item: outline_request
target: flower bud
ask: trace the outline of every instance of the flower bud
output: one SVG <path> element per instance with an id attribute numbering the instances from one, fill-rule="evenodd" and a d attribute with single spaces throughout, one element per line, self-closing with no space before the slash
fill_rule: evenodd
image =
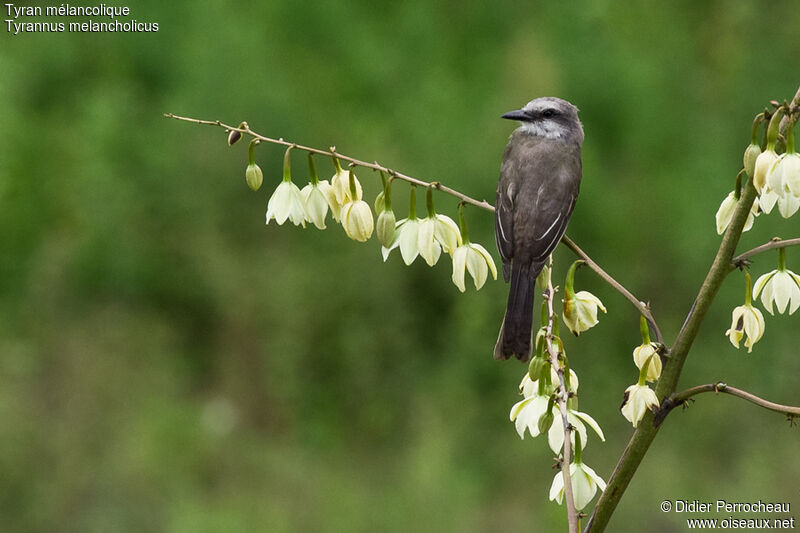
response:
<path id="1" fill-rule="evenodd" d="M 341 216 L 341 221 L 346 233 L 349 238 L 360 242 L 364 242 L 370 238 L 372 234 L 374 225 L 372 214 L 368 204 L 362 200 L 358 200 L 349 202 L 342 207 Z"/>
<path id="2" fill-rule="evenodd" d="M 760 194 L 763 190 L 767 182 L 766 178 L 768 171 L 772 165 L 778 158 L 777 153 L 773 150 L 768 149 L 765 151 L 758 155 L 755 161 L 754 166 L 753 185 Z"/>
<path id="3" fill-rule="evenodd" d="M 240 132 L 236 130 L 230 130 L 227 141 L 229 145 L 230 146 L 231 146 L 240 140 L 242 136 L 241 132 Z"/>
<path id="4" fill-rule="evenodd" d="M 376 222 L 376 232 L 378 240 L 385 248 L 390 248 L 394 240 L 396 222 L 396 218 L 392 210 L 381 210 Z"/>
<path id="5" fill-rule="evenodd" d="M 743 160 L 744 168 L 749 178 L 752 179 L 754 175 L 756 160 L 761 153 L 761 149 L 759 145 L 752 142 L 746 149 L 743 156 Z"/>
<path id="6" fill-rule="evenodd" d="M 540 379 L 545 366 L 547 362 L 543 356 L 537 355 L 530 360 L 528 374 L 531 380 L 535 381 Z"/>
<path id="7" fill-rule="evenodd" d="M 544 434 L 548 432 L 554 421 L 554 416 L 551 408 L 542 413 L 538 420 L 538 428 L 540 434 Z"/>
<path id="8" fill-rule="evenodd" d="M 375 213 L 381 213 L 385 208 L 385 195 L 384 191 L 380 191 L 377 196 L 374 203 Z"/>
<path id="9" fill-rule="evenodd" d="M 253 191 L 257 191 L 260 187 L 263 181 L 263 175 L 262 171 L 258 165 L 254 163 L 252 163 L 247 166 L 246 173 L 246 181 L 248 185 Z"/>
<path id="10" fill-rule="evenodd" d="M 542 269 L 539 275 L 536 280 L 538 288 L 543 291 L 547 290 L 550 282 L 550 269 L 546 264 Z"/>

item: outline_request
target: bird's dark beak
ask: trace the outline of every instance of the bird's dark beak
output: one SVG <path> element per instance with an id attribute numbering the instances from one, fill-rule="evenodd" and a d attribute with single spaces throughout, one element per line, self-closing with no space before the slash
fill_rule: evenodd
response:
<path id="1" fill-rule="evenodd" d="M 521 121 L 530 120 L 530 118 L 524 111 L 520 109 L 521 110 L 516 110 L 508 112 L 503 114 L 501 118 Z"/>

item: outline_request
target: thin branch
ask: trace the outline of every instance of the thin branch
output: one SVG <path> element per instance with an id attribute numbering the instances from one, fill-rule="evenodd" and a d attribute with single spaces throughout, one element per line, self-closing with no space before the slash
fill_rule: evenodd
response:
<path id="1" fill-rule="evenodd" d="M 800 407 L 778 404 L 761 398 L 748 392 L 728 385 L 722 382 L 696 386 L 677 393 L 672 394 L 668 399 L 670 409 L 682 404 L 695 395 L 707 392 L 724 393 L 732 395 L 740 398 L 771 411 L 784 414 L 793 417 L 800 416 Z"/>
<path id="2" fill-rule="evenodd" d="M 578 516 L 575 506 L 570 473 L 570 467 L 572 460 L 571 439 L 572 427 L 568 419 L 567 399 L 569 395 L 564 370 L 559 364 L 558 359 L 559 352 L 553 344 L 555 337 L 553 332 L 556 318 L 553 303 L 555 292 L 552 282 L 552 267 L 553 261 L 551 255 L 548 261 L 548 285 L 545 294 L 545 300 L 547 305 L 548 319 L 545 329 L 545 341 L 552 368 L 556 369 L 559 378 L 559 382 L 556 394 L 564 431 L 563 455 L 561 461 L 561 471 L 564 483 L 564 496 L 567 510 L 569 533 L 578 533 Z"/>
<path id="3" fill-rule="evenodd" d="M 800 245 L 800 238 L 796 238 L 783 240 L 779 237 L 775 237 L 768 242 L 745 252 L 735 257 L 731 261 L 731 269 L 740 268 L 745 265 L 750 258 L 758 254 L 769 250 L 787 247 L 791 246 Z"/>
<path id="4" fill-rule="evenodd" d="M 385 172 L 395 178 L 423 187 L 432 187 L 460 199 L 464 202 L 489 211 L 494 211 L 494 207 L 485 200 L 480 201 L 472 198 L 460 192 L 435 181 L 429 182 L 398 172 L 374 162 L 367 162 L 336 152 L 333 147 L 327 151 L 290 142 L 281 138 L 277 139 L 266 137 L 251 130 L 247 123 L 242 123 L 241 127 L 232 126 L 218 121 L 211 121 L 178 116 L 168 112 L 165 117 L 198 124 L 217 126 L 224 128 L 229 131 L 237 131 L 241 133 L 250 135 L 262 141 L 285 146 L 290 146 L 307 152 L 327 156 L 333 155 L 337 158 L 359 166 Z"/>
<path id="5" fill-rule="evenodd" d="M 656 342 L 663 345 L 664 341 L 660 330 L 650 310 L 649 305 L 640 301 L 622 285 L 606 272 L 598 265 L 573 241 L 568 236 L 564 235 L 562 239 L 563 243 L 578 256 L 607 283 L 615 289 L 627 299 L 645 318 L 648 322 L 656 338 Z"/>
<path id="6" fill-rule="evenodd" d="M 342 160 L 364 167 L 385 172 L 394 177 L 426 188 L 430 186 L 438 190 L 451 195 L 466 203 L 491 212 L 495 211 L 494 206 L 485 200 L 477 200 L 456 190 L 435 181 L 429 182 L 395 171 L 376 162 L 369 163 L 331 150 L 327 151 L 305 146 L 287 141 L 282 138 L 276 139 L 264 136 L 253 131 L 245 121 L 239 126 L 232 126 L 217 120 L 206 120 L 180 116 L 167 112 L 164 117 L 192 123 L 220 127 L 228 131 L 237 131 L 243 134 L 247 134 L 262 141 L 285 146 L 289 146 L 312 153 L 327 156 L 333 155 Z M 568 236 L 564 235 L 561 241 L 578 256 L 605 281 L 626 298 L 648 321 L 654 333 L 658 343 L 665 344 L 662 335 L 648 305 L 644 304 L 629 291 L 606 272 L 582 250 Z"/>

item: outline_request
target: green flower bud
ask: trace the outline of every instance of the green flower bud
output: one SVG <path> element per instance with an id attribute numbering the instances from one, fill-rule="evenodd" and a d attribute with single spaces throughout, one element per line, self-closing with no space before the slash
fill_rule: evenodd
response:
<path id="1" fill-rule="evenodd" d="M 385 207 L 385 194 L 382 190 L 377 196 L 374 203 L 375 212 L 380 213 L 384 211 Z"/>
<path id="2" fill-rule="evenodd" d="M 578 411 L 578 400 L 577 396 L 569 396 L 567 400 L 567 406 L 568 410 Z"/>
<path id="3" fill-rule="evenodd" d="M 378 240 L 384 247 L 389 248 L 391 247 L 394 241 L 396 222 L 395 214 L 390 210 L 381 210 L 376 223 L 376 232 Z M 376 202 L 376 209 L 377 207 L 377 200 Z"/>
<path id="4" fill-rule="evenodd" d="M 554 421 L 554 417 L 552 409 L 547 409 L 540 417 L 538 421 L 538 428 L 540 434 L 546 434 L 550 429 Z"/>
<path id="5" fill-rule="evenodd" d="M 531 380 L 535 381 L 539 380 L 541 376 L 547 361 L 544 357 L 537 354 L 536 356 L 532 358 L 529 364 L 528 374 Z"/>
<path id="6" fill-rule="evenodd" d="M 246 173 L 246 181 L 248 185 L 253 191 L 257 191 L 260 187 L 263 181 L 263 175 L 262 171 L 258 165 L 254 163 L 252 163 L 247 166 Z"/>
<path id="7" fill-rule="evenodd" d="M 537 285 L 539 289 L 543 291 L 547 289 L 550 281 L 550 269 L 548 266 L 544 266 L 541 271 L 537 279 Z"/>
<path id="8" fill-rule="evenodd" d="M 759 145 L 752 143 L 754 144 L 749 144 L 744 153 L 743 157 L 743 161 L 744 167 L 748 177 L 752 179 L 754 175 L 756 161 L 758 157 L 761 153 L 761 149 Z"/>

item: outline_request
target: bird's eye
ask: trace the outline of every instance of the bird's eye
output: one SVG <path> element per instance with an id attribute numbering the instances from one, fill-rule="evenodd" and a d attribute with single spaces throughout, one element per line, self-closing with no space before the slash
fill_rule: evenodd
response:
<path id="1" fill-rule="evenodd" d="M 555 111 L 552 109 L 547 109 L 542 112 L 542 116 L 545 118 L 550 118 L 554 116 L 555 115 Z"/>

